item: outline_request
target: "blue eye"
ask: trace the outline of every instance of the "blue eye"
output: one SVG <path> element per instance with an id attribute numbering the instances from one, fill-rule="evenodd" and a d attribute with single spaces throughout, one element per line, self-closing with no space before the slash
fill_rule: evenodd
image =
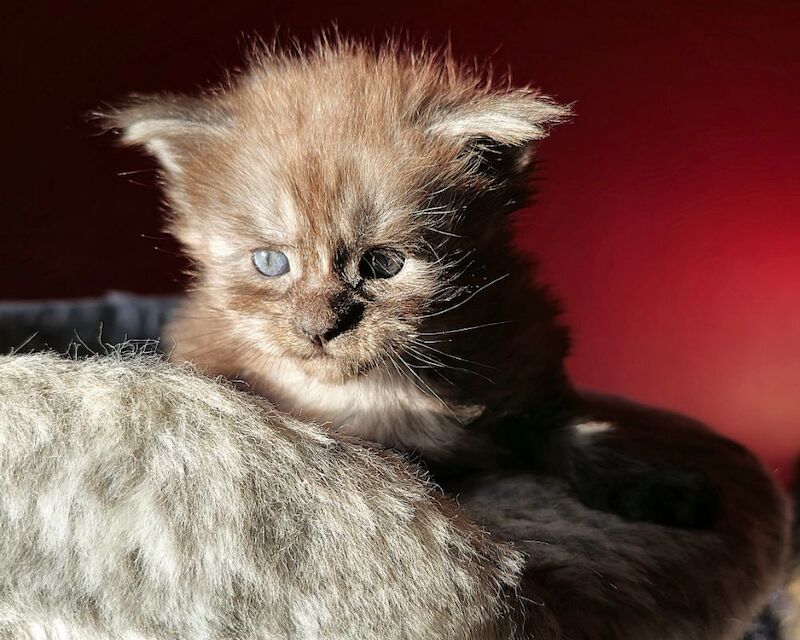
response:
<path id="1" fill-rule="evenodd" d="M 401 252 L 388 248 L 371 250 L 364 253 L 360 260 L 359 269 L 360 275 L 366 279 L 385 279 L 390 278 L 399 273 L 403 266 L 406 258 Z"/>
<path id="2" fill-rule="evenodd" d="M 252 260 L 254 265 L 258 272 L 265 276 L 272 277 L 283 275 L 290 271 L 290 266 L 288 258 L 283 252 L 265 249 L 258 249 L 252 252 Z"/>

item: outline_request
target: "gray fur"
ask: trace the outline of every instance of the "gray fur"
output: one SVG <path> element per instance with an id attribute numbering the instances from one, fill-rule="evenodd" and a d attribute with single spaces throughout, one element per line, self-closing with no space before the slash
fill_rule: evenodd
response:
<path id="1" fill-rule="evenodd" d="M 533 637 L 578 640 L 739 640 L 763 605 L 771 587 L 777 587 L 781 574 L 779 568 L 785 542 L 780 522 L 775 519 L 774 505 L 758 505 L 759 495 L 746 488 L 738 495 L 728 495 L 730 510 L 746 509 L 743 522 L 729 523 L 708 532 L 673 529 L 652 524 L 625 522 L 612 515 L 589 509 L 576 502 L 559 480 L 526 476 L 488 476 L 477 479 L 461 493 L 466 510 L 496 534 L 514 538 L 528 555 L 524 592 L 552 633 Z M 744 483 L 748 483 L 753 469 L 743 469 Z"/>
<path id="2" fill-rule="evenodd" d="M 0 638 L 183 639 L 363 638 L 367 639 L 510 638 L 518 627 L 512 607 L 522 556 L 471 526 L 445 503 L 436 502 L 418 474 L 394 454 L 374 450 L 274 412 L 269 405 L 179 367 L 151 358 L 97 358 L 82 362 L 39 355 L 0 357 L 0 629 Z"/>

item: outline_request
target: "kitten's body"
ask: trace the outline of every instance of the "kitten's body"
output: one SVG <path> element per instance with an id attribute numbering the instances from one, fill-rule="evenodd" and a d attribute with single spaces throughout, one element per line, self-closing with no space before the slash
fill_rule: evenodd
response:
<path id="1" fill-rule="evenodd" d="M 675 638 L 731 638 L 740 628 L 728 618 L 750 614 L 779 577 L 785 532 L 782 500 L 757 463 L 740 449 L 677 417 L 643 412 L 623 404 L 580 398 L 563 373 L 568 337 L 557 321 L 558 308 L 544 289 L 532 283 L 528 265 L 515 253 L 506 217 L 526 199 L 533 143 L 568 112 L 530 90 L 495 89 L 445 58 L 339 44 L 300 57 L 266 56 L 229 89 L 198 100 L 170 97 L 140 100 L 111 117 L 130 143 L 144 144 L 160 159 L 173 211 L 170 226 L 197 265 L 197 283 L 170 328 L 174 360 L 190 360 L 208 372 L 241 380 L 283 410 L 383 444 L 420 454 L 468 504 L 484 490 L 471 483 L 483 471 L 555 471 L 567 477 L 583 502 L 636 518 L 712 527 L 714 532 L 681 533 L 684 548 L 650 552 L 643 539 L 655 532 L 646 524 L 626 530 L 626 542 L 597 559 L 600 573 L 616 573 L 629 545 L 633 564 L 624 593 L 585 596 L 586 577 L 580 567 L 560 573 L 562 598 L 580 613 L 557 607 L 564 638 L 656 638 L 671 614 L 682 615 Z M 402 269 L 389 275 L 364 272 L 363 261 L 376 251 L 403 256 Z M 255 250 L 283 255 L 292 269 L 265 277 L 254 269 Z M 612 608 L 636 597 L 637 580 L 643 593 L 653 590 L 641 618 L 621 611 L 598 613 L 598 601 Z M 474 514 L 513 538 L 528 538 L 529 521 L 516 532 L 477 506 Z M 710 583 L 687 559 L 697 554 L 715 558 Z M 681 583 L 652 584 L 658 573 L 680 570 Z M 754 579 L 736 591 L 720 585 L 740 580 L 743 565 Z M 702 614 L 677 613 L 682 598 Z M 716 506 L 706 499 L 710 486 L 720 493 Z M 574 512 L 555 528 L 576 526 Z"/>

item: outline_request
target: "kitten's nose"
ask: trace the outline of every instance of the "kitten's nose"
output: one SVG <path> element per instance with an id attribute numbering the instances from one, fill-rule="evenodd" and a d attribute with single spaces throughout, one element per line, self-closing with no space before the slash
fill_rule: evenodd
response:
<path id="1" fill-rule="evenodd" d="M 301 333 L 318 346 L 323 346 L 341 334 L 355 327 L 361 319 L 364 309 L 364 305 L 356 302 L 348 302 L 329 306 L 325 309 L 319 309 L 302 313 L 297 319 L 297 326 Z"/>

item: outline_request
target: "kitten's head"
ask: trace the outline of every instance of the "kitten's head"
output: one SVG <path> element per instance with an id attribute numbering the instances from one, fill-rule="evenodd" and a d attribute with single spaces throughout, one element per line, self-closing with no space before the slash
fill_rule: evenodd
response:
<path id="1" fill-rule="evenodd" d="M 228 87 L 201 97 L 156 96 L 138 98 L 108 116 L 127 144 L 143 144 L 160 162 L 172 212 L 170 227 L 197 267 L 197 283 L 210 312 L 227 314 L 236 333 L 228 343 L 292 359 L 310 371 L 333 378 L 357 375 L 408 352 L 431 322 L 442 330 L 442 312 L 491 275 L 475 266 L 475 246 L 491 241 L 496 251 L 505 251 L 504 239 L 491 240 L 504 226 L 499 218 L 524 200 L 533 143 L 546 135 L 547 128 L 567 115 L 567 109 L 529 89 L 498 89 L 442 54 L 404 52 L 393 46 L 376 52 L 359 45 L 337 42 L 300 55 L 263 54 Z M 476 276 L 465 285 L 466 271 Z"/>

